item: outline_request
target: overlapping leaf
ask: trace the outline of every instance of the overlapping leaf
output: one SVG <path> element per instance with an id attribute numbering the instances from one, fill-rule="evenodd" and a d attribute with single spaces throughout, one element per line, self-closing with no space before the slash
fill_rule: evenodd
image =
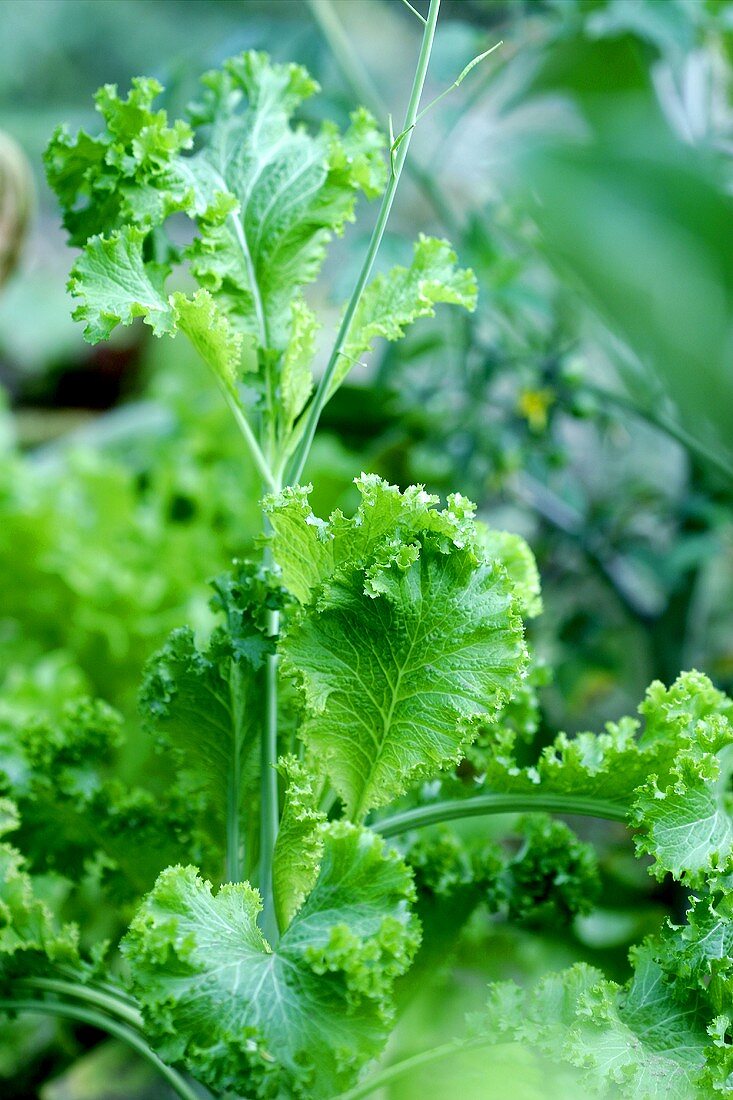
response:
<path id="1" fill-rule="evenodd" d="M 210 817 L 221 822 L 250 810 L 259 772 L 259 735 L 263 712 L 262 673 L 266 656 L 272 650 L 264 619 L 268 600 L 277 598 L 255 568 L 242 563 L 235 575 L 217 580 L 215 605 L 226 614 L 226 625 L 216 628 L 206 648 L 200 650 L 189 627 L 174 631 L 165 647 L 149 664 L 141 693 L 141 709 L 148 728 L 163 739 L 168 751 L 173 752 L 176 765 L 192 787 L 203 792 Z"/>
<path id="2" fill-rule="evenodd" d="M 323 826 L 327 816 L 319 807 L 319 790 L 322 784 L 315 778 L 317 770 L 291 756 L 281 761 L 280 767 L 288 782 L 273 859 L 273 885 L 277 920 L 281 929 L 286 928 L 312 888 L 318 875 L 323 849 Z"/>
<path id="3" fill-rule="evenodd" d="M 379 337 L 392 341 L 400 339 L 408 325 L 420 318 L 434 315 L 438 303 L 457 304 L 468 310 L 476 308 L 477 284 L 473 271 L 457 267 L 457 256 L 447 241 L 420 235 L 414 247 L 414 254 L 409 267 L 396 266 L 373 280 L 362 297 L 353 320 L 332 385 L 336 389 L 355 361 L 371 348 L 374 340 Z"/>
<path id="4" fill-rule="evenodd" d="M 343 823 L 330 826 L 324 834 L 323 859 L 315 886 L 275 948 L 268 945 L 257 927 L 260 897 L 248 884 L 226 885 L 215 895 L 193 868 L 175 867 L 165 871 L 135 917 L 123 947 L 152 1038 L 168 1061 L 183 1061 L 195 1075 L 216 1089 L 230 1089 L 247 1098 L 282 1096 L 327 1099 L 350 1085 L 361 1065 L 383 1047 L 391 1012 L 391 990 L 394 979 L 406 969 L 419 942 L 418 928 L 408 909 L 413 887 L 406 867 L 375 835 Z"/>
<path id="5" fill-rule="evenodd" d="M 356 482 L 364 499 L 353 519 L 336 512 L 327 524 L 312 517 L 304 491 L 290 490 L 268 505 L 274 530 L 273 548 L 286 584 L 307 607 L 290 628 L 281 646 L 287 668 L 302 686 L 309 715 L 300 733 L 355 820 L 401 794 L 410 783 L 457 761 L 476 731 L 478 717 L 494 711 L 521 682 L 525 661 L 521 622 L 515 606 L 513 587 L 500 561 L 481 558 L 470 503 L 455 496 L 444 511 L 418 486 L 403 493 L 378 479 L 363 477 Z"/>
<path id="6" fill-rule="evenodd" d="M 301 103 L 319 88 L 300 65 L 272 65 L 264 54 L 250 52 L 226 62 L 222 70 L 209 73 L 204 79 L 206 92 L 196 120 L 211 127 L 208 144 L 194 159 L 193 170 L 212 189 L 234 197 L 237 206 L 226 219 L 201 219 L 199 236 L 189 250 L 192 270 L 202 286 L 210 290 L 237 326 L 254 337 L 261 348 L 285 349 L 291 325 L 291 302 L 298 289 L 314 280 L 325 258 L 325 246 L 333 233 L 339 233 L 352 214 L 358 189 L 374 196 L 385 181 L 381 138 L 366 111 L 353 114 L 350 128 L 342 137 L 330 123 L 314 134 L 292 124 L 292 116 Z"/>
<path id="7" fill-rule="evenodd" d="M 603 1097 L 623 1096 L 639 1100 L 711 1100 L 724 1092 L 731 1067 L 731 1049 L 722 1037 L 727 1026 L 704 989 L 669 980 L 675 972 L 666 970 L 659 957 L 665 953 L 665 943 L 652 939 L 632 952 L 633 976 L 624 987 L 604 979 L 600 971 L 583 964 L 542 980 L 535 989 L 525 993 L 512 983 L 493 985 L 485 1015 L 473 1019 L 474 1030 L 493 1043 L 510 1039 L 534 1047 L 555 1061 L 568 1063 L 583 1068 L 589 1095 Z"/>
<path id="8" fill-rule="evenodd" d="M 274 64 L 263 54 L 250 51 L 226 62 L 221 70 L 205 74 L 201 101 L 190 109 L 189 118 L 169 124 L 165 111 L 153 107 L 163 89 L 156 80 L 136 79 L 126 100 L 119 97 L 115 86 L 105 85 L 95 97 L 105 127 L 99 136 L 57 130 L 46 153 L 47 178 L 62 204 L 71 241 L 84 249 L 73 269 L 69 289 L 79 301 L 75 314 L 91 343 L 107 338 L 116 326 L 142 316 L 158 336 L 184 331 L 230 391 L 238 375 L 256 365 L 255 348 L 267 353 L 268 384 L 281 390 L 285 416 L 292 423 L 309 395 L 313 325 L 297 292 L 318 275 L 329 239 L 351 219 L 358 192 L 374 197 L 384 184 L 383 140 L 367 111 L 356 111 L 343 135 L 329 122 L 313 133 L 292 118 L 301 103 L 319 87 L 301 66 Z M 173 213 L 184 213 L 196 223 L 197 232 L 190 246 L 181 250 L 169 237 L 165 223 Z M 166 285 L 170 272 L 183 260 L 200 286 L 194 297 L 170 293 Z M 198 127 L 198 148 L 194 152 L 194 127 Z M 285 353 L 282 375 L 276 358 Z M 243 353 L 252 346 L 253 362 Z"/>
<path id="9" fill-rule="evenodd" d="M 0 979 L 34 968 L 39 959 L 55 962 L 72 963 L 77 960 L 77 930 L 71 925 L 61 925 L 55 920 L 48 906 L 36 890 L 21 853 L 6 841 L 0 844 Z M 13 802 L 2 799 L 0 803 L 0 836 L 18 827 L 19 821 Z"/>

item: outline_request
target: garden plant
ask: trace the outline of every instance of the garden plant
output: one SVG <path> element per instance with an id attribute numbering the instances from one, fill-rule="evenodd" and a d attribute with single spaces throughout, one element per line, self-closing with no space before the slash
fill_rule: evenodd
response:
<path id="1" fill-rule="evenodd" d="M 185 118 L 173 120 L 155 104 L 163 89 L 155 79 L 137 78 L 125 95 L 109 84 L 97 92 L 98 133 L 55 131 L 44 160 L 76 257 L 68 284 L 86 340 L 95 344 L 140 317 L 160 339 L 193 345 L 241 435 L 243 512 L 262 518 L 256 553 L 212 580 L 213 631 L 178 626 L 145 667 L 139 708 L 162 784 L 128 777 L 123 720 L 107 703 L 61 686 L 53 719 L 14 715 L 10 737 L 0 710 L 0 1005 L 6 1025 L 25 1015 L 59 1017 L 103 1031 L 134 1048 L 177 1096 L 325 1100 L 382 1096 L 414 1071 L 474 1051 L 490 1060 L 492 1048 L 514 1043 L 566 1071 L 578 1095 L 712 1099 L 733 1089 L 733 702 L 695 669 L 649 687 L 635 715 L 543 745 L 535 742 L 542 669 L 524 630 L 543 610 L 533 553 L 522 536 L 485 525 L 458 483 L 443 503 L 419 484 L 401 488 L 367 471 L 355 480 L 359 499 L 353 514 L 316 515 L 303 476 L 324 408 L 377 340 L 399 341 L 413 322 L 442 310 L 474 311 L 482 285 L 445 239 L 421 234 L 408 264 L 373 272 L 415 129 L 430 108 L 422 95 L 438 22 L 439 0 L 430 2 L 405 120 L 386 135 L 366 108 L 355 109 L 346 128 L 302 122 L 301 105 L 320 90 L 305 68 L 248 50 L 206 74 Z M 600 893 L 596 855 L 567 823 L 590 818 L 626 826 L 625 842 L 656 880 L 676 882 L 687 899 L 680 915 L 633 948 L 629 980 L 619 983 L 584 961 L 552 972 L 530 989 L 508 981 L 488 985 L 481 1010 L 455 1022 L 455 1038 L 395 1060 L 387 1044 L 422 980 L 481 906 L 512 921 L 558 924 L 590 912 Z M 319 321 L 308 297 L 334 238 L 343 235 L 361 198 L 380 201 L 373 231 L 335 334 Z M 126 930 L 98 916 L 81 928 L 66 919 L 69 880 L 92 869 L 105 909 L 125 916 Z M 509 845 L 485 827 L 499 815 L 514 815 Z M 454 87 L 478 66 L 502 63 L 490 49 L 465 67 Z"/>

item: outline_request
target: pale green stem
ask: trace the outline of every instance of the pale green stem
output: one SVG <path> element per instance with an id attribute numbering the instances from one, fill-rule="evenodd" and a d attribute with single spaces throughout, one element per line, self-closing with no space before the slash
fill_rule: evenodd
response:
<path id="1" fill-rule="evenodd" d="M 431 0 L 416 70 L 402 132 L 403 136 L 392 158 L 392 169 L 366 255 L 338 332 L 332 352 L 315 394 L 305 414 L 303 434 L 288 471 L 287 483 L 293 484 L 299 481 L 313 441 L 321 413 L 330 396 L 331 385 L 357 309 L 372 270 L 385 230 L 407 155 L 425 81 L 434 39 L 441 0 Z"/>
<path id="2" fill-rule="evenodd" d="M 545 812 L 561 814 L 587 816 L 622 822 L 628 818 L 628 808 L 616 803 L 587 797 L 526 792 L 519 794 L 489 794 L 422 806 L 387 817 L 373 823 L 372 828 L 386 838 L 395 836 L 410 830 L 429 826 L 440 822 L 478 816 L 512 813 Z"/>
<path id="3" fill-rule="evenodd" d="M 8 998 L 0 1000 L 0 1011 L 29 1012 L 54 1015 L 77 1021 L 104 1031 L 130 1046 L 155 1068 L 158 1073 L 163 1077 L 181 1100 L 201 1100 L 200 1094 L 193 1090 L 179 1073 L 164 1063 L 149 1046 L 143 1037 L 131 1028 L 99 1012 L 79 1006 L 52 1001 Z"/>
<path id="4" fill-rule="evenodd" d="M 346 32 L 330 0 L 308 0 L 309 7 L 327 43 L 345 82 L 352 90 L 357 101 L 369 107 L 375 115 L 382 119 L 387 119 L 387 109 L 376 86 L 365 67 L 350 37 Z M 455 235 L 461 231 L 461 223 L 435 179 L 434 173 L 430 171 L 413 155 L 406 162 L 405 170 L 419 186 L 446 229 Z"/>
<path id="5" fill-rule="evenodd" d="M 390 1084 L 407 1074 L 417 1069 L 465 1051 L 504 1044 L 497 1044 L 491 1036 L 481 1036 L 473 1039 L 463 1040 L 459 1039 L 446 1043 L 403 1060 L 388 1067 L 368 1080 L 339 1095 L 337 1100 L 359 1100 Z"/>
<path id="6" fill-rule="evenodd" d="M 274 850 L 279 826 L 278 778 L 276 769 L 278 730 L 278 655 L 276 653 L 267 657 L 266 674 L 265 722 L 261 743 L 261 811 L 259 884 L 263 900 L 262 927 L 265 936 L 272 945 L 278 940 L 278 929 L 275 911 L 272 875 Z M 277 640 L 280 626 L 280 613 L 271 609 L 268 613 L 268 636 Z"/>
<path id="7" fill-rule="evenodd" d="M 241 756 L 244 724 L 247 718 L 242 712 L 240 681 L 241 674 L 237 661 L 232 661 L 230 665 L 230 696 L 232 711 L 234 737 L 232 759 L 228 779 L 226 829 L 226 877 L 228 882 L 235 883 L 241 881 L 243 868 L 241 828 Z"/>
<path id="8" fill-rule="evenodd" d="M 29 978 L 18 981 L 14 988 L 34 990 L 55 993 L 87 1002 L 118 1017 L 137 1029 L 143 1029 L 143 1020 L 139 1011 L 128 1003 L 115 995 L 91 988 L 81 983 L 47 978 Z"/>
<path id="9" fill-rule="evenodd" d="M 247 417 L 234 396 L 227 390 L 222 387 L 228 405 L 246 442 L 248 449 L 263 480 L 268 490 L 272 492 L 277 492 L 277 484 L 266 458 L 259 445 Z"/>

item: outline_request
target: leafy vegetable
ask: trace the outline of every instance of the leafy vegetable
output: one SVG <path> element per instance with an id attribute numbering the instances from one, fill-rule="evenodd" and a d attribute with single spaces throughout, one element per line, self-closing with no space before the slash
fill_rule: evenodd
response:
<path id="1" fill-rule="evenodd" d="M 418 927 L 407 906 L 413 895 L 409 874 L 396 855 L 386 852 L 377 836 L 340 822 L 323 831 L 323 857 L 316 884 L 275 948 L 266 943 L 256 923 L 262 900 L 248 884 L 224 885 L 215 896 L 192 868 L 171 868 L 163 873 L 132 924 L 123 948 L 132 968 L 133 984 L 164 1056 L 176 1061 L 184 1059 L 207 1084 L 224 1089 L 245 1087 L 251 1096 L 268 1096 L 285 1091 L 294 1096 L 328 1097 L 351 1080 L 355 1070 L 382 1047 L 390 1017 L 390 993 L 393 980 L 406 969 L 419 941 Z"/>
<path id="2" fill-rule="evenodd" d="M 78 256 L 69 285 L 92 343 L 141 317 L 157 336 L 184 334 L 212 371 L 256 470 L 264 529 L 246 550 L 262 561 L 239 561 L 213 582 L 216 627 L 205 614 L 175 630 L 147 666 L 140 698 L 143 725 L 165 764 L 164 783 L 141 768 L 140 784 L 126 783 L 121 720 L 113 709 L 87 696 L 85 677 L 62 653 L 24 676 L 9 672 L 0 714 L 0 824 L 19 844 L 0 844 L 0 972 L 3 1013 L 44 1012 L 106 1030 L 135 1048 L 184 1100 L 204 1085 L 221 1097 L 357 1099 L 446 1053 L 514 1041 L 582 1070 L 591 1093 L 704 1098 L 731 1088 L 730 1048 L 733 704 L 700 673 L 683 673 L 672 687 L 652 684 L 636 718 L 610 723 L 603 732 L 544 739 L 537 696 L 544 667 L 525 642 L 523 623 L 542 611 L 538 572 L 528 545 L 515 533 L 489 530 L 460 492 L 441 502 L 419 485 L 402 490 L 373 474 L 356 478 L 357 510 L 316 517 L 300 476 L 321 411 L 353 363 L 378 337 L 393 341 L 442 302 L 473 309 L 477 285 L 445 241 L 420 236 L 411 263 L 369 281 L 419 110 L 439 6 L 431 3 L 404 128 L 392 145 L 387 175 L 382 140 L 369 113 L 356 110 L 346 130 L 303 123 L 297 111 L 318 88 L 304 69 L 249 51 L 205 75 L 199 100 L 174 123 L 153 106 L 161 85 L 139 78 L 125 100 L 109 85 L 96 96 L 104 127 L 99 137 L 56 131 L 46 164 Z M 575 926 L 597 903 L 605 870 L 580 832 L 537 811 L 627 821 L 652 872 L 696 891 L 685 925 L 669 925 L 632 951 L 629 981 L 616 983 L 585 963 L 542 979 L 533 991 L 498 983 L 463 1038 L 367 1075 L 387 1045 L 412 964 L 419 978 L 451 956 L 469 923 Z M 303 294 L 322 269 L 328 242 L 352 218 L 358 192 L 373 198 L 385 187 L 375 229 L 326 366 L 316 387 L 316 316 Z M 84 920 L 81 952 L 75 929 L 59 917 L 72 893 Z M 488 835 L 486 815 L 522 811 L 507 834 Z M 173 496 L 177 509 L 204 505 L 207 482 L 190 497 Z M 100 897 L 115 913 L 103 928 L 89 911 Z M 172 232 L 172 214 L 191 220 L 189 244 Z M 52 549 L 59 515 L 41 494 Z M 22 546 L 33 544 L 19 507 L 12 524 Z M 2 487 L 12 500 L 12 467 Z M 213 527 L 222 513 L 203 511 Z"/>

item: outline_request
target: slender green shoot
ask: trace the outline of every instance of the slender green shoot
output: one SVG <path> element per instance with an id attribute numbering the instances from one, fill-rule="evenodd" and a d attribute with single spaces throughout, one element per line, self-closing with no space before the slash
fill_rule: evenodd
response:
<path id="1" fill-rule="evenodd" d="M 420 21 L 424 25 L 426 25 L 427 21 L 423 15 L 407 0 L 401 0 L 405 5 Z"/>
<path id="2" fill-rule="evenodd" d="M 372 827 L 386 838 L 396 836 L 408 831 L 446 821 L 479 816 L 512 813 L 543 812 L 594 817 L 609 820 L 624 822 L 628 815 L 628 808 L 618 803 L 590 798 L 567 795 L 522 793 L 518 794 L 487 794 L 464 799 L 457 799 L 423 806 L 386 817 L 373 823 Z"/>
<path id="3" fill-rule="evenodd" d="M 403 129 L 406 134 L 392 163 L 392 169 L 366 255 L 362 267 L 339 329 L 333 349 L 315 394 L 305 415 L 303 434 L 288 471 L 287 482 L 293 484 L 299 481 L 312 444 L 320 417 L 329 396 L 332 381 L 356 311 L 369 279 L 385 231 L 409 148 L 410 136 L 417 117 L 433 45 L 441 0 L 431 0 Z"/>
<path id="4" fill-rule="evenodd" d="M 81 983 L 49 978 L 33 977 L 19 980 L 15 985 L 15 989 L 55 993 L 86 1002 L 114 1015 L 134 1027 L 141 1030 L 144 1025 L 140 1012 L 125 1001 L 113 994 L 89 987 Z"/>

